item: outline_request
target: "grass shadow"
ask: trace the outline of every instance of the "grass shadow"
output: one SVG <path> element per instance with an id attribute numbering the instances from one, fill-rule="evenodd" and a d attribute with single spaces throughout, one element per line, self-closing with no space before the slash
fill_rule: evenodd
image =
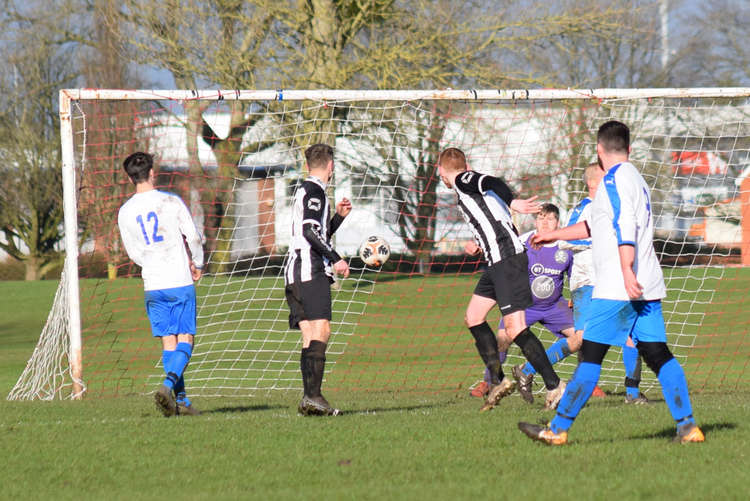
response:
<path id="1" fill-rule="evenodd" d="M 289 406 L 279 405 L 258 404 L 260 405 L 248 405 L 228 406 L 211 409 L 203 410 L 202 414 L 206 415 L 211 414 L 240 413 L 249 412 L 256 412 L 272 410 L 285 409 Z"/>
<path id="2" fill-rule="evenodd" d="M 698 424 L 706 437 L 708 437 L 712 432 L 716 431 L 731 430 L 736 429 L 738 425 L 734 423 L 726 422 L 722 423 Z M 674 427 L 669 427 L 657 432 L 629 437 L 629 440 L 638 440 L 662 438 L 668 438 L 670 439 L 674 437 L 676 432 Z"/>
<path id="3" fill-rule="evenodd" d="M 398 405 L 391 407 L 381 406 L 372 408 L 350 409 L 345 410 L 345 414 L 365 414 L 399 412 L 433 408 L 446 405 L 447 404 L 453 403 L 453 401 L 448 401 L 446 402 L 438 402 L 413 405 Z"/>

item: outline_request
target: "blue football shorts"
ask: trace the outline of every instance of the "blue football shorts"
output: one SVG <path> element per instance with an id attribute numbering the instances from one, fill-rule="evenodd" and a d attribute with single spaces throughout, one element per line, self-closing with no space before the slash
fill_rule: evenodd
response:
<path id="1" fill-rule="evenodd" d="M 662 310 L 661 300 L 642 301 L 629 301 L 592 298 L 590 305 L 582 339 L 610 345 L 624 346 L 627 340 L 628 335 L 632 336 L 634 342 L 667 342 L 666 333 Z"/>
<path id="2" fill-rule="evenodd" d="M 181 334 L 196 334 L 196 297 L 195 288 L 192 284 L 186 286 L 159 290 L 145 291 L 145 305 L 148 317 L 151 324 L 153 337 Z"/>
<path id="3" fill-rule="evenodd" d="M 571 291 L 571 298 L 573 305 L 573 317 L 574 327 L 576 331 L 580 331 L 584 329 L 585 323 L 592 298 L 593 286 L 589 285 L 586 285 Z"/>

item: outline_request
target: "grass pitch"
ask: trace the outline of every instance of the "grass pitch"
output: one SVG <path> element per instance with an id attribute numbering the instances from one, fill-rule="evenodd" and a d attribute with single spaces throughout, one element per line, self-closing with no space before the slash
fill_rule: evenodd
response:
<path id="1" fill-rule="evenodd" d="M 5 461 L 0 473 L 0 499 L 152 499 L 170 497 L 190 499 L 297 499 L 309 496 L 336 499 L 463 499 L 491 497 L 520 497 L 528 499 L 660 499 L 745 499 L 748 458 L 750 395 L 746 384 L 692 394 L 694 410 L 708 442 L 682 446 L 670 443 L 675 427 L 657 391 L 648 392 L 655 402 L 648 406 L 624 406 L 620 394 L 590 401 L 571 431 L 571 445 L 554 449 L 529 440 L 517 430 L 517 421 L 547 422 L 553 414 L 541 410 L 541 401 L 528 406 L 514 393 L 493 411 L 479 414 L 480 402 L 463 391 L 416 394 L 406 391 L 335 392 L 328 398 L 347 413 L 339 418 L 304 418 L 296 414 L 297 392 L 263 392 L 251 398 L 195 398 L 204 415 L 196 418 L 164 419 L 148 396 L 90 399 L 79 402 L 9 402 L 4 399 L 29 358 L 50 307 L 56 284 L 52 282 L 0 282 L 0 396 L 0 443 Z M 737 349 L 722 353 L 729 367 L 745 367 L 745 351 Z M 721 344 L 717 337 L 710 345 Z"/>

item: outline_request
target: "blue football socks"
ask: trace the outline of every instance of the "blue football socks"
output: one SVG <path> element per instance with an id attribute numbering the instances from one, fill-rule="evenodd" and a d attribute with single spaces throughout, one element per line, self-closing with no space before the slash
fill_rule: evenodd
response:
<path id="1" fill-rule="evenodd" d="M 558 405 L 557 412 L 550 425 L 553 432 L 558 433 L 562 431 L 567 431 L 572 425 L 575 418 L 591 396 L 592 392 L 598 381 L 601 370 L 601 365 L 588 362 L 581 362 L 574 373 L 573 377 L 567 386 L 562 399 Z"/>
<path id="2" fill-rule="evenodd" d="M 184 371 L 191 357 L 193 345 L 189 343 L 180 342 L 172 353 L 171 357 L 167 357 L 168 361 L 165 365 L 165 371 L 167 374 L 163 384 L 171 389 L 175 388 L 182 377 Z"/>
<path id="3" fill-rule="evenodd" d="M 163 350 L 162 355 L 162 361 L 165 374 L 167 373 L 167 368 L 169 367 L 174 350 Z"/>
<path id="4" fill-rule="evenodd" d="M 636 398 L 639 396 L 640 392 L 638 385 L 640 381 L 640 374 L 636 374 L 639 356 L 638 350 L 634 347 L 632 347 L 625 345 L 622 350 L 622 358 L 626 374 L 626 394 L 632 398 Z"/>
<path id="5" fill-rule="evenodd" d="M 691 404 L 686 380 L 683 369 L 677 360 L 673 358 L 666 363 L 661 368 L 658 375 L 658 379 L 662 387 L 662 392 L 671 414 L 679 426 L 688 423 L 694 423 Z"/>
<path id="6" fill-rule="evenodd" d="M 567 338 L 560 338 L 546 350 L 546 354 L 549 360 L 551 365 L 553 365 L 570 355 L 571 353 L 568 345 Z M 536 370 L 529 361 L 523 366 L 522 372 L 526 375 L 536 374 Z"/>

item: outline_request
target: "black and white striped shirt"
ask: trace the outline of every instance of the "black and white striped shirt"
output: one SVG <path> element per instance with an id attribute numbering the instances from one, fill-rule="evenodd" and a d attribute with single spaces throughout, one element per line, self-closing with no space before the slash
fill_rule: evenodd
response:
<path id="1" fill-rule="evenodd" d="M 285 272 L 286 284 L 291 284 L 295 282 L 295 275 L 303 282 L 310 281 L 315 273 L 324 273 L 333 276 L 331 265 L 341 259 L 330 243 L 331 237 L 343 220 L 341 216 L 336 214 L 330 219 L 330 206 L 325 191 L 325 183 L 313 176 L 309 176 L 296 191 L 292 211 L 292 235 Z"/>
<path id="2" fill-rule="evenodd" d="M 458 205 L 489 265 L 493 265 L 508 257 L 524 252 L 524 246 L 513 223 L 509 206 L 514 197 L 512 190 L 499 178 L 467 170 L 456 177 L 454 184 L 454 189 L 458 197 Z"/>

